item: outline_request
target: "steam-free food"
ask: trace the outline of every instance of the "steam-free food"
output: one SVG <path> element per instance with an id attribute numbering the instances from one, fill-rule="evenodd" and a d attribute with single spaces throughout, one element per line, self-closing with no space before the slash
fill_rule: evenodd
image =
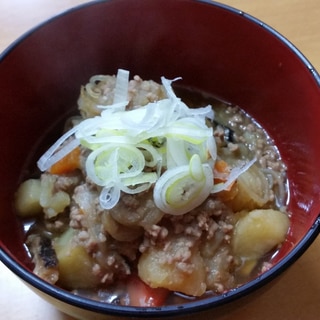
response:
<path id="1" fill-rule="evenodd" d="M 26 228 L 26 243 L 34 265 L 34 272 L 43 279 L 80 295 L 108 303 L 123 305 L 150 306 L 179 303 L 192 299 L 221 294 L 239 286 L 272 267 L 272 259 L 284 242 L 290 226 L 290 215 L 287 209 L 286 167 L 276 147 L 265 131 L 247 114 L 238 107 L 218 101 L 207 95 L 182 87 L 183 79 L 169 80 L 162 76 L 160 83 L 135 76 L 129 81 L 129 71 L 119 69 L 117 76 L 95 75 L 81 88 L 78 103 L 78 115 L 68 119 L 60 138 L 50 146 L 38 161 L 39 173 L 37 177 L 26 177 L 17 190 L 15 203 L 18 215 L 24 219 Z"/>

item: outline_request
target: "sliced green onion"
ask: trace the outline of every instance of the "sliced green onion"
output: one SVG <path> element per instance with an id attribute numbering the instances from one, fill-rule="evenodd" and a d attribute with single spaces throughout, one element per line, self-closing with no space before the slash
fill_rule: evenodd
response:
<path id="1" fill-rule="evenodd" d="M 173 138 L 167 138 L 167 148 L 166 152 L 167 164 L 167 168 L 169 169 L 184 165 L 186 165 L 189 163 L 190 159 L 187 154 L 185 141 L 181 140 L 177 140 Z"/>
<path id="2" fill-rule="evenodd" d="M 206 164 L 202 164 L 198 155 L 193 155 L 190 161 L 190 164 L 185 166 L 181 166 L 168 170 L 159 178 L 155 185 L 153 195 L 156 206 L 161 210 L 166 213 L 174 215 L 182 215 L 199 206 L 209 195 L 213 186 L 213 173 L 211 168 Z"/>
<path id="3" fill-rule="evenodd" d="M 116 80 L 116 84 L 115 86 L 113 103 L 115 104 L 125 102 L 123 101 L 128 102 L 128 91 L 129 77 L 129 73 L 127 70 L 119 69 L 118 70 Z"/>
<path id="4" fill-rule="evenodd" d="M 57 140 L 40 158 L 37 163 L 38 167 L 41 171 L 45 171 L 49 169 L 52 165 L 60 160 L 73 150 L 78 146 L 79 146 L 80 142 L 78 139 L 74 139 L 70 142 L 66 144 L 65 145 L 66 140 L 70 138 L 76 131 L 76 128 L 72 128 L 72 129 L 68 131 Z M 63 144 L 65 144 L 63 148 L 59 149 Z"/>
<path id="5" fill-rule="evenodd" d="M 194 128 L 190 128 L 175 126 L 173 125 L 172 127 L 168 128 L 168 129 L 165 135 L 167 137 L 173 137 L 176 139 L 181 139 L 185 141 L 187 141 L 194 144 L 198 144 L 204 142 L 208 137 L 208 132 L 212 131 L 210 130 L 203 130 Z"/>
<path id="6" fill-rule="evenodd" d="M 88 178 L 94 183 L 102 187 L 100 202 L 104 209 L 117 205 L 121 191 L 128 193 L 136 193 L 146 190 L 155 183 L 154 199 L 159 208 L 165 212 L 173 214 L 184 214 L 202 203 L 213 188 L 213 179 L 212 166 L 217 156 L 217 151 L 212 129 L 206 125 L 206 118 L 213 119 L 214 114 L 211 106 L 194 109 L 190 108 L 175 95 L 172 86 L 172 82 L 178 79 L 171 80 L 161 77 L 168 98 L 134 109 L 126 111 L 128 92 L 129 75 L 128 71 L 119 69 L 116 80 L 113 105 L 104 106 L 96 106 L 102 109 L 101 114 L 93 118 L 86 119 L 76 125 L 53 144 L 51 148 L 39 159 L 38 164 L 40 170 L 45 171 L 80 144 L 90 151 L 85 167 Z M 104 76 L 90 79 L 90 83 L 99 79 Z"/>
<path id="7" fill-rule="evenodd" d="M 134 177 L 140 174 L 143 170 L 145 166 L 145 160 L 141 151 L 136 147 L 129 145 L 120 145 L 108 144 L 97 149 L 90 153 L 86 161 L 86 171 L 91 180 L 97 184 L 103 186 L 108 185 L 112 181 L 119 181 L 125 178 Z"/>
<path id="8" fill-rule="evenodd" d="M 201 182 L 202 181 L 205 179 L 204 172 L 204 171 L 201 160 L 199 156 L 195 154 L 196 155 L 193 155 L 190 161 L 189 167 L 189 171 L 190 175 L 193 180 Z"/>
<path id="9" fill-rule="evenodd" d="M 108 158 L 102 166 L 96 166 L 95 160 L 99 154 L 105 151 L 108 152 L 109 146 L 105 148 L 99 148 L 94 151 L 90 153 L 86 160 L 86 172 L 89 178 L 96 184 L 100 186 L 105 186 L 109 184 L 113 181 L 117 181 L 118 179 L 117 174 L 118 170 L 117 165 L 117 156 L 118 158 L 117 152 L 118 152 L 116 148 L 113 149 Z"/>
<path id="10" fill-rule="evenodd" d="M 206 141 L 206 150 L 208 151 L 209 155 L 214 162 L 217 158 L 217 148 L 215 139 L 212 134 L 212 136 L 208 137 L 208 139 Z"/>
<path id="11" fill-rule="evenodd" d="M 113 112 L 125 111 L 126 106 L 128 105 L 128 101 L 126 100 L 121 102 L 120 102 L 112 104 L 113 105 L 96 105 L 96 107 L 103 110 L 102 113 L 105 110 L 111 110 Z"/>
<path id="12" fill-rule="evenodd" d="M 121 180 L 120 187 L 122 191 L 129 194 L 133 194 L 142 192 L 148 190 L 151 186 L 153 184 L 157 181 L 158 177 L 158 175 L 154 172 L 145 172 L 147 173 L 142 173 L 137 176 L 130 178 L 125 178 Z"/>
<path id="13" fill-rule="evenodd" d="M 105 186 L 102 190 L 99 197 L 99 202 L 102 208 L 106 209 L 108 210 L 113 208 L 119 201 L 121 192 L 120 193 L 120 188 L 115 184 L 110 183 L 110 185 Z"/>
<path id="14" fill-rule="evenodd" d="M 171 99 L 178 99 L 172 88 L 172 82 L 183 79 L 180 77 L 178 77 L 172 80 L 166 79 L 165 77 L 161 77 L 161 80 L 166 92 L 167 96 Z"/>
<path id="15" fill-rule="evenodd" d="M 160 153 L 156 150 L 156 148 L 151 145 L 147 143 L 140 143 L 136 145 L 137 148 L 141 150 L 141 151 L 144 155 L 145 161 L 145 165 L 152 168 L 153 167 L 155 167 L 162 163 L 162 157 Z"/>

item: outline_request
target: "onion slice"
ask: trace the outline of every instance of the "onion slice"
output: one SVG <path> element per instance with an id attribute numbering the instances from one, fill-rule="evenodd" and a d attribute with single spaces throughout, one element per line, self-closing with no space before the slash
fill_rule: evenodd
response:
<path id="1" fill-rule="evenodd" d="M 240 175 L 246 171 L 256 162 L 256 158 L 254 158 L 248 162 L 241 165 L 237 167 L 232 168 L 228 177 L 226 181 L 221 183 L 215 184 L 212 189 L 211 192 L 212 193 L 217 193 L 222 191 L 228 189 L 233 182 L 237 180 Z"/>

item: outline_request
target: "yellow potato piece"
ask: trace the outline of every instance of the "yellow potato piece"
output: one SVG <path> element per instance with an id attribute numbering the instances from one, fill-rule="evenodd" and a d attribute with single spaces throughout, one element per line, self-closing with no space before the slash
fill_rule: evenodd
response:
<path id="1" fill-rule="evenodd" d="M 18 215 L 22 217 L 27 217 L 39 214 L 42 210 L 40 203 L 41 183 L 39 179 L 29 179 L 20 184 L 15 196 L 15 205 Z"/>
<path id="2" fill-rule="evenodd" d="M 190 257 L 185 261 L 171 261 L 167 258 L 178 252 L 180 244 L 177 242 L 172 244 L 168 250 L 164 251 L 162 247 L 152 247 L 147 252 L 143 253 L 139 260 L 138 267 L 139 277 L 151 287 L 156 288 L 160 287 L 162 288 L 166 288 L 172 291 L 177 291 L 189 295 L 196 296 L 200 296 L 206 291 L 206 275 L 204 263 L 198 249 L 192 248 Z"/>
<path id="3" fill-rule="evenodd" d="M 235 225 L 232 243 L 233 250 L 236 255 L 251 259 L 258 259 L 280 244 L 284 241 L 289 228 L 289 219 L 287 215 L 279 211 L 271 209 L 257 209 L 246 213 L 241 212 L 235 216 L 239 219 Z"/>
<path id="4" fill-rule="evenodd" d="M 59 265 L 59 279 L 58 283 L 63 287 L 69 289 L 91 288 L 96 287 L 99 282 L 98 276 L 93 274 L 93 267 L 95 263 L 93 259 L 87 252 L 84 247 L 79 245 L 75 245 L 72 240 L 74 233 L 74 229 L 68 229 L 61 237 L 57 238 L 54 242 L 54 249 L 55 249 Z"/>
<path id="5" fill-rule="evenodd" d="M 71 202 L 70 196 L 66 192 L 61 190 L 56 192 L 54 185 L 56 181 L 56 177 L 52 175 L 46 174 L 48 175 L 42 175 L 41 182 L 40 204 L 43 208 L 44 214 L 45 212 L 45 217 L 49 219 L 56 216 L 64 211 L 66 207 L 70 206 L 70 200 Z"/>

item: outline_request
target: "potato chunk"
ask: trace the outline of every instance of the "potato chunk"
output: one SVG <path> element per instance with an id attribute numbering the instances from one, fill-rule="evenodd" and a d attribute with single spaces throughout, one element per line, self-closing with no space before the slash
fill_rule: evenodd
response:
<path id="1" fill-rule="evenodd" d="M 41 183 L 39 179 L 29 179 L 21 183 L 16 193 L 15 198 L 15 205 L 18 215 L 22 217 L 27 217 L 39 214 L 42 210 L 40 203 Z"/>
<path id="2" fill-rule="evenodd" d="M 250 259 L 258 259 L 275 247 L 284 241 L 289 228 L 289 219 L 287 215 L 279 211 L 271 209 L 258 209 L 248 212 L 240 212 L 235 216 L 239 219 L 236 224 L 234 230 L 232 245 L 234 252 L 236 255 Z"/>
<path id="3" fill-rule="evenodd" d="M 59 273 L 59 284 L 63 287 L 67 289 L 94 288 L 99 282 L 98 276 L 93 273 L 93 268 L 95 264 L 94 260 L 87 252 L 85 248 L 74 243 L 73 238 L 75 231 L 71 228 L 54 241 L 54 247 L 58 261 Z"/>
<path id="4" fill-rule="evenodd" d="M 70 196 L 64 191 L 55 191 L 55 184 L 57 177 L 53 175 L 43 174 L 41 177 L 41 185 L 40 204 L 43 208 L 46 218 L 50 219 L 51 218 L 56 216 L 64 211 L 66 207 L 70 205 Z"/>
<path id="5" fill-rule="evenodd" d="M 166 248 L 162 247 L 150 247 L 149 250 L 142 254 L 139 261 L 138 266 L 139 277 L 151 287 L 154 288 L 166 288 L 172 291 L 177 291 L 189 295 L 196 296 L 200 296 L 206 291 L 206 275 L 204 263 L 197 247 L 187 248 L 188 239 L 184 237 L 174 238 Z M 181 255 L 183 252 L 184 258 Z"/>

